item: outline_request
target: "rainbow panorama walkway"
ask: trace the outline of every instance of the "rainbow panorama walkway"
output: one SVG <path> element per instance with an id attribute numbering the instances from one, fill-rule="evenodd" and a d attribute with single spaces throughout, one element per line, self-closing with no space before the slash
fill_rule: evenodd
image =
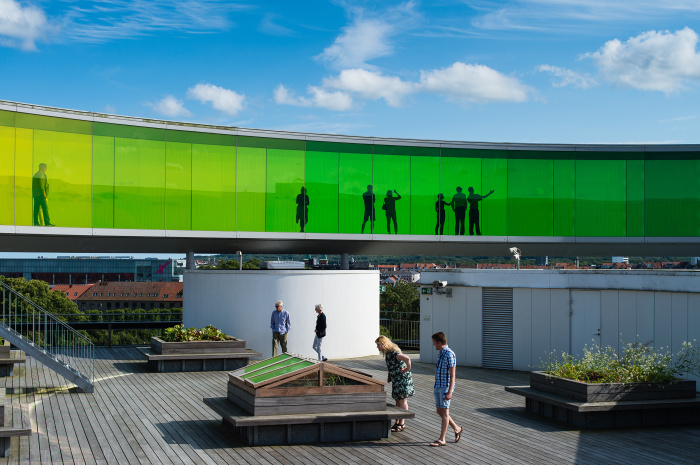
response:
<path id="1" fill-rule="evenodd" d="M 12 456 L 0 463 L 35 464 L 222 464 L 226 463 L 277 464 L 404 464 L 423 463 L 515 464 L 687 464 L 700 462 L 700 427 L 655 428 L 606 431 L 578 431 L 541 421 L 523 412 L 523 398 L 504 392 L 503 385 L 526 384 L 527 373 L 458 367 L 458 383 L 452 413 L 467 432 L 459 444 L 449 443 L 447 447 L 431 448 L 426 444 L 438 437 L 439 423 L 434 411 L 432 389 L 433 365 L 413 363 L 417 393 L 409 402 L 417 416 L 403 433 L 393 434 L 390 439 L 370 442 L 262 447 L 243 446 L 202 401 L 203 397 L 226 396 L 226 377 L 224 372 L 192 373 L 151 373 L 135 348 L 101 349 L 97 350 L 95 394 L 85 394 L 61 387 L 61 380 L 29 357 L 26 365 L 15 368 L 14 376 L 4 379 L 8 403 L 29 403 L 33 432 L 32 436 L 12 440 Z M 386 376 L 384 362 L 378 356 L 340 361 L 345 365 L 365 371 L 380 379 Z"/>

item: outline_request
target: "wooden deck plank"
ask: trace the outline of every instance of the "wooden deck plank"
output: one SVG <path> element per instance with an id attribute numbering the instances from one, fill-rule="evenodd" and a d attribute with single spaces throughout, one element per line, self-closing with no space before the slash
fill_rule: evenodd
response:
<path id="1" fill-rule="evenodd" d="M 222 464 L 226 463 L 275 464 L 391 464 L 424 463 L 553 464 L 697 464 L 697 451 L 700 447 L 700 430 L 697 426 L 599 431 L 580 431 L 546 421 L 525 412 L 523 398 L 503 391 L 503 385 L 527 384 L 527 373 L 457 367 L 458 381 L 451 412 L 457 423 L 466 428 L 460 444 L 451 443 L 454 433 L 448 431 L 448 447 L 432 448 L 426 444 L 439 436 L 439 418 L 435 412 L 432 390 L 434 366 L 414 359 L 413 370 L 416 394 L 409 399 L 410 410 L 416 413 L 416 418 L 407 420 L 407 430 L 382 441 L 261 447 L 244 447 L 201 400 L 205 397 L 225 397 L 227 372 L 151 373 L 136 348 L 99 348 L 95 366 L 97 382 L 94 394 L 71 392 L 61 388 L 66 382 L 28 356 L 26 364 L 15 367 L 15 375 L 4 379 L 8 403 L 28 402 L 37 432 L 17 442 L 16 457 L 0 460 L 0 464 L 49 463 L 56 464 L 100 463 Z M 386 376 L 386 365 L 378 356 L 359 359 L 338 361 L 339 365 L 369 374 L 382 381 Z M 391 402 L 390 389 L 387 385 L 387 401 Z"/>

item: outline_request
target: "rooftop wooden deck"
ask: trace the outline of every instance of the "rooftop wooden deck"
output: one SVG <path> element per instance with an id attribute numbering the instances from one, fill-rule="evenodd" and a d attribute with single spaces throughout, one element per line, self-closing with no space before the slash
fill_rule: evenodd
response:
<path id="1" fill-rule="evenodd" d="M 416 463 L 521 464 L 700 464 L 700 427 L 653 428 L 604 431 L 577 431 L 543 421 L 525 412 L 523 398 L 504 391 L 503 386 L 528 384 L 527 373 L 457 367 L 458 381 L 451 412 L 458 424 L 466 428 L 460 443 L 434 448 L 426 445 L 439 436 L 439 420 L 435 412 L 432 390 L 434 369 L 432 365 L 414 363 L 415 396 L 409 400 L 409 408 L 416 413 L 416 419 L 407 421 L 407 430 L 382 441 L 290 446 L 244 447 L 201 400 L 205 397 L 226 396 L 226 372 L 188 373 L 152 373 L 136 348 L 97 349 L 95 393 L 86 395 L 62 386 L 62 380 L 28 356 L 26 365 L 16 367 L 13 377 L 3 378 L 9 403 L 28 403 L 34 434 L 13 440 L 12 455 L 0 463 L 35 464 L 214 464 L 237 463 L 266 464 L 409 464 Z M 386 378 L 385 364 L 379 356 L 335 362 L 365 371 L 380 379 Z M 454 439 L 450 430 L 448 440 Z"/>

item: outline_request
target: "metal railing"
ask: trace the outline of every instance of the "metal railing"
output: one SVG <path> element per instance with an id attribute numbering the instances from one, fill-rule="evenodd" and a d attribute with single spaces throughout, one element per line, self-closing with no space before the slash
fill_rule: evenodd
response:
<path id="1" fill-rule="evenodd" d="M 3 329 L 22 338 L 21 342 L 37 349 L 92 383 L 94 382 L 94 365 L 95 349 L 90 339 L 74 329 L 23 295 L 0 281 L 0 287 L 2 291 L 2 303 L 0 325 Z"/>
<path id="2" fill-rule="evenodd" d="M 384 334 L 388 333 L 389 338 L 403 349 L 407 349 L 420 350 L 420 313 L 410 312 L 381 312 L 380 317 L 380 327 L 385 328 L 381 333 Z"/>

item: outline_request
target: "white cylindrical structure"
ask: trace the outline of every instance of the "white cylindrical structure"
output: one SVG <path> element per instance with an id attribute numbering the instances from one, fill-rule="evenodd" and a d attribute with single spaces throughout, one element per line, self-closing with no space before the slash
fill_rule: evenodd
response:
<path id="1" fill-rule="evenodd" d="M 246 340 L 246 347 L 262 353 L 263 357 L 270 357 L 272 353 L 272 333 L 270 321 L 275 302 L 282 299 L 285 309 L 290 313 L 291 327 L 288 337 L 288 352 L 315 358 L 316 354 L 312 347 L 317 314 L 314 309 L 316 304 L 322 304 L 326 315 L 328 329 L 322 345 L 323 355 L 331 359 L 357 357 L 378 354 L 374 341 L 379 334 L 379 272 L 375 270 L 333 270 L 329 271 L 305 270 L 186 270 L 184 277 L 183 300 L 184 326 L 199 328 L 211 324 L 228 334 Z"/>

